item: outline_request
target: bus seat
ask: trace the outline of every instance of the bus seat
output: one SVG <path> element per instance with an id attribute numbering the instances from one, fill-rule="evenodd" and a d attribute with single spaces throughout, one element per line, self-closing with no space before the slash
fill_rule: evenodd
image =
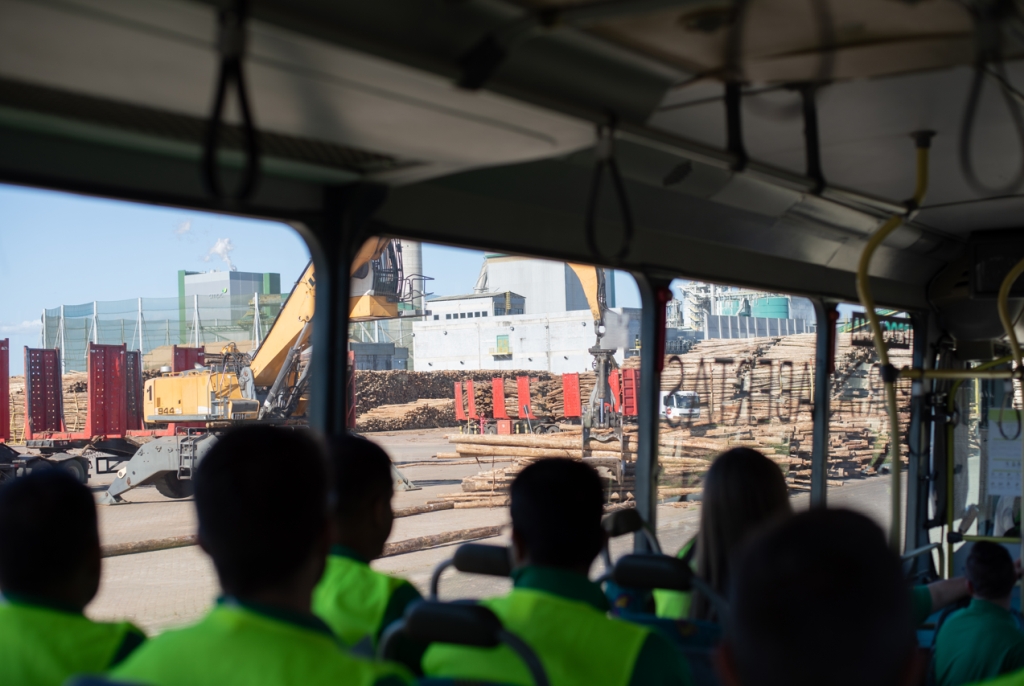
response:
<path id="1" fill-rule="evenodd" d="M 533 677 L 536 686 L 548 686 L 548 679 L 538 656 L 526 643 L 512 632 L 505 630 L 497 616 L 490 610 L 480 605 L 461 603 L 442 603 L 434 601 L 424 601 L 411 605 L 405 612 L 403 619 L 397 621 L 387 628 L 381 638 L 378 650 L 378 658 L 385 660 L 395 659 L 396 638 L 403 634 L 413 640 L 422 643 L 442 642 L 477 647 L 495 647 L 504 643 L 521 658 Z M 449 679 L 426 679 L 419 682 L 438 685 L 455 683 Z M 492 682 L 473 682 L 483 685 L 491 686 Z M 465 680 L 459 680 L 459 684 L 467 684 Z"/>
<path id="2" fill-rule="evenodd" d="M 441 576 L 446 569 L 453 567 L 460 572 L 502 577 L 507 577 L 511 575 L 512 567 L 511 554 L 507 547 L 484 544 L 468 543 L 458 547 L 453 557 L 443 562 L 437 566 L 432 574 L 430 589 L 430 600 L 437 600 L 440 580 Z"/>
<path id="3" fill-rule="evenodd" d="M 695 684 L 702 686 L 713 686 L 719 684 L 713 663 L 713 651 L 721 639 L 722 629 L 720 625 L 712 622 L 667 619 L 658 617 L 652 613 L 625 611 L 616 612 L 618 618 L 651 628 L 667 638 L 687 658 Z M 693 573 L 686 561 L 665 555 L 627 555 L 620 559 L 613 570 L 612 580 L 622 588 L 643 590 L 662 589 L 688 591 L 696 588 L 706 593 L 718 610 L 720 616 L 725 616 L 728 610 L 726 601 Z"/>
<path id="4" fill-rule="evenodd" d="M 609 543 L 607 541 L 602 550 L 602 557 L 606 572 L 598 579 L 598 583 L 603 583 L 605 594 L 611 607 L 616 611 L 645 612 L 653 609 L 653 599 L 649 590 L 624 588 L 611 579 L 614 565 L 611 556 Z M 629 508 L 610 513 L 602 519 L 602 525 L 609 539 L 616 538 L 642 531 L 651 549 L 659 555 L 662 551 L 655 532 L 642 518 L 635 508 Z"/>

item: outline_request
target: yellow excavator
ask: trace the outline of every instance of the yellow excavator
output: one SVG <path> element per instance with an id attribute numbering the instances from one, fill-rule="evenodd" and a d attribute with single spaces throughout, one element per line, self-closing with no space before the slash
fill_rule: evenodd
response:
<path id="1" fill-rule="evenodd" d="M 608 310 L 606 288 L 606 269 L 594 266 L 576 263 L 568 263 L 580 281 L 591 312 L 594 318 L 594 327 L 596 338 L 595 345 L 587 351 L 594 355 L 596 379 L 594 388 L 584 411 L 583 421 L 585 434 L 589 428 L 608 428 L 618 424 L 618 419 L 608 408 L 614 405 L 608 380 L 610 372 L 615 368 L 614 354 L 617 348 L 605 348 L 603 339 L 606 333 L 605 315 Z"/>
<path id="2" fill-rule="evenodd" d="M 315 309 L 315 271 L 310 262 L 293 289 L 263 342 L 251 357 L 230 344 L 223 351 L 224 362 L 219 369 L 199 368 L 147 380 L 144 390 L 144 420 L 148 425 L 176 423 L 200 427 L 180 430 L 144 443 L 120 471 L 99 504 L 122 503 L 121 493 L 142 485 L 154 485 L 161 494 L 173 498 L 188 497 L 192 492 L 191 476 L 196 465 L 216 442 L 218 434 L 236 424 L 254 421 L 288 421 L 305 413 L 313 314 Z M 351 271 L 350 318 L 355 322 L 398 317 L 405 284 L 399 240 L 371 239 L 358 252 Z M 397 487 L 412 488 L 412 484 L 396 472 Z"/>
<path id="3" fill-rule="evenodd" d="M 222 350 L 224 362 L 220 369 L 203 368 L 155 378 L 146 382 L 144 393 L 144 419 L 147 424 L 162 424 L 172 422 L 209 422 L 282 418 L 304 415 L 309 366 L 308 359 L 315 306 L 315 271 L 311 262 L 296 283 L 265 339 L 251 358 L 231 343 Z M 404 282 L 399 241 L 375 238 L 366 242 L 357 253 L 351 272 L 350 320 L 356 322 L 399 317 L 398 305 Z"/>

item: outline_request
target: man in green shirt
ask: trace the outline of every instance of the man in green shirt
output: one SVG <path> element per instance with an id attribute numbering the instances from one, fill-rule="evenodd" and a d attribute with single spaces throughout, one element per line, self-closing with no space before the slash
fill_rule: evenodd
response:
<path id="1" fill-rule="evenodd" d="M 519 636 L 537 653 L 552 686 L 681 686 L 691 683 L 688 664 L 665 638 L 644 627 L 609 617 L 607 600 L 598 585 L 588 580 L 587 573 L 606 540 L 601 524 L 603 496 L 600 478 L 590 466 L 569 459 L 546 459 L 527 466 L 516 478 L 511 488 L 512 547 L 514 588 L 508 596 L 481 601 L 498 616 L 506 629 Z M 473 648 L 448 644 L 431 644 L 423 658 L 423 670 L 427 675 L 465 680 L 482 680 L 518 686 L 532 686 L 533 681 L 523 662 L 508 648 Z"/>
<path id="2" fill-rule="evenodd" d="M 724 638 L 718 652 L 718 666 L 723 686 L 909 686 L 919 684 L 925 667 L 918 654 L 910 604 L 898 556 L 893 553 L 877 525 L 859 513 L 835 509 L 814 509 L 783 520 L 756 535 L 741 548 L 732 568 L 736 571 L 730 583 L 729 606 Z"/>
<path id="3" fill-rule="evenodd" d="M 383 449 L 365 438 L 348 435 L 335 440 L 330 449 L 335 495 L 334 515 L 335 535 L 324 575 L 314 592 L 312 609 L 347 645 L 365 647 L 371 654 L 384 628 L 402 616 L 408 604 L 422 599 L 420 593 L 407 581 L 374 571 L 369 562 L 380 556 L 391 532 L 394 518 L 392 507 L 393 485 L 390 459 Z M 409 657 L 410 663 L 418 663 L 418 655 Z"/>
<path id="4" fill-rule="evenodd" d="M 916 585 L 911 588 L 912 613 L 914 625 L 918 626 L 925 622 L 930 615 L 952 604 L 970 596 L 966 579 L 962 577 L 955 578 L 939 580 L 926 585 Z"/>
<path id="5" fill-rule="evenodd" d="M 331 543 L 328 506 L 328 465 L 324 449 L 311 431 L 249 425 L 226 434 L 209 452 L 196 469 L 195 492 L 199 545 L 211 556 L 224 594 L 214 609 L 195 626 L 162 634 L 137 651 L 111 674 L 115 679 L 152 686 L 385 686 L 401 686 L 411 679 L 403 668 L 349 655 L 326 625 L 311 612 L 311 595 L 324 570 L 326 554 Z"/>
<path id="6" fill-rule="evenodd" d="M 10 481 L 0 487 L 0 616 L 0 683 L 22 686 L 59 686 L 73 674 L 101 673 L 122 660 L 145 640 L 143 633 L 129 623 L 97 623 L 86 618 L 82 612 L 98 591 L 101 572 L 100 547 L 95 504 L 90 490 L 62 469 L 52 468 Z"/>
<path id="7" fill-rule="evenodd" d="M 1018 578 L 1011 556 L 1003 546 L 991 542 L 979 541 L 974 544 L 966 562 L 966 575 L 972 599 L 969 606 L 950 615 L 942 625 L 936 638 L 935 653 L 935 673 L 938 686 L 959 686 L 989 679 L 1024 668 L 1024 637 L 1010 613 L 1011 592 Z"/>

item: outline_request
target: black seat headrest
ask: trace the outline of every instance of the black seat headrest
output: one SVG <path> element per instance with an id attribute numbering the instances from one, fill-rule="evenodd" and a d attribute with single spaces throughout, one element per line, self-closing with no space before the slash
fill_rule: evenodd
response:
<path id="1" fill-rule="evenodd" d="M 460 572 L 503 577 L 511 576 L 512 564 L 508 547 L 483 544 L 467 543 L 459 547 L 455 552 L 452 564 Z"/>
<path id="2" fill-rule="evenodd" d="M 622 557 L 615 565 L 612 578 L 616 584 L 627 588 L 648 589 L 663 589 L 683 591 L 691 591 L 693 574 L 687 562 L 674 557 L 662 555 L 644 555 L 634 554 Z"/>
<path id="3" fill-rule="evenodd" d="M 501 623 L 492 611 L 483 606 L 470 604 L 454 604 L 431 601 L 421 601 L 410 606 L 404 614 L 405 633 L 416 640 L 424 642 L 439 642 L 481 647 L 494 647 L 500 643 Z"/>
<path id="4" fill-rule="evenodd" d="M 610 514 L 604 517 L 602 521 L 602 526 L 610 538 L 613 538 L 640 531 L 644 529 L 644 523 L 642 518 L 635 508 L 628 508 Z"/>

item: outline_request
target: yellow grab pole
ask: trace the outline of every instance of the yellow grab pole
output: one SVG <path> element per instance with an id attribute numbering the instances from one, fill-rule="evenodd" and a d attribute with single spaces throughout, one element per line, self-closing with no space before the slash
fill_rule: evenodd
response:
<path id="1" fill-rule="evenodd" d="M 890 456 L 892 480 L 891 487 L 892 491 L 891 498 L 892 518 L 889 537 L 891 546 L 898 555 L 901 549 L 901 512 L 902 508 L 899 418 L 895 384 L 897 373 L 890 365 L 880 321 L 876 312 L 869 281 L 869 269 L 872 257 L 881 243 L 903 223 L 903 216 L 895 213 L 871 236 L 861 255 L 856 276 L 856 285 L 859 298 L 869 322 L 872 331 L 875 349 L 879 359 L 885 390 L 890 429 Z M 917 152 L 917 178 L 914 196 L 909 202 L 908 212 L 917 209 L 923 201 L 928 185 L 928 166 L 930 142 L 934 132 L 926 131 L 914 133 Z"/>

